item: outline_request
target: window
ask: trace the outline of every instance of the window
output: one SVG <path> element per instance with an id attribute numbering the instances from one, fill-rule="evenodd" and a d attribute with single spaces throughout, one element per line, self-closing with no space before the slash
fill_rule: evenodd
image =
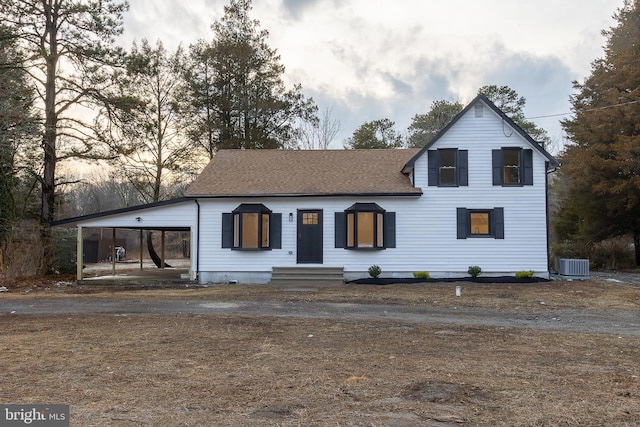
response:
<path id="1" fill-rule="evenodd" d="M 428 150 L 428 186 L 468 186 L 468 151 L 455 149 Z"/>
<path id="2" fill-rule="evenodd" d="M 473 212 L 473 211 L 469 213 L 470 217 L 470 226 L 469 235 L 474 236 L 488 236 L 490 233 L 489 220 L 490 212 Z"/>
<path id="3" fill-rule="evenodd" d="M 484 237 L 488 237 L 498 239 L 504 239 L 504 208 L 499 207 L 491 209 L 477 209 L 457 208 L 457 238 L 462 239 Z"/>
<path id="4" fill-rule="evenodd" d="M 533 158 L 531 149 L 512 148 L 510 147 L 492 151 L 493 185 L 514 186 L 533 185 Z"/>
<path id="5" fill-rule="evenodd" d="M 520 184 L 520 154 L 521 150 L 513 149 L 503 149 L 503 184 Z"/>
<path id="6" fill-rule="evenodd" d="M 305 225 L 317 225 L 319 222 L 319 215 L 318 211 L 313 213 L 303 213 L 302 223 Z"/>
<path id="7" fill-rule="evenodd" d="M 457 154 L 456 150 L 452 150 L 440 150 L 439 179 L 440 185 L 456 185 L 456 172 Z"/>
<path id="8" fill-rule="evenodd" d="M 383 237 L 378 235 L 383 225 L 383 215 L 373 211 L 357 211 L 347 212 L 347 248 L 375 248 L 384 246 L 380 243 Z M 380 222 L 380 227 L 377 226 Z"/>
<path id="9" fill-rule="evenodd" d="M 222 224 L 222 247 L 243 250 L 265 250 L 269 249 L 280 248 L 281 220 L 281 214 L 274 214 L 268 208 L 261 204 L 241 204 L 231 213 L 224 213 Z"/>
<path id="10" fill-rule="evenodd" d="M 335 235 L 336 247 L 341 247 L 349 249 L 375 250 L 395 247 L 395 212 L 387 212 L 375 203 L 356 203 L 343 212 L 337 212 L 335 216 L 335 223 L 336 231 Z"/>

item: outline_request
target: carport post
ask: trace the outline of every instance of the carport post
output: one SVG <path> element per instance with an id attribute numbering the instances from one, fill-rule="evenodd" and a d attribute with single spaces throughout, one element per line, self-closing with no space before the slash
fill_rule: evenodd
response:
<path id="1" fill-rule="evenodd" d="M 112 228 L 112 242 L 111 249 L 112 269 L 112 274 L 114 277 L 116 273 L 115 254 L 116 234 L 116 228 Z"/>
<path id="2" fill-rule="evenodd" d="M 164 229 L 161 233 L 161 268 L 164 269 L 165 267 L 165 233 Z"/>
<path id="3" fill-rule="evenodd" d="M 139 235 L 140 255 L 140 269 L 142 272 L 143 268 L 143 232 L 142 227 L 139 231 Z"/>
<path id="4" fill-rule="evenodd" d="M 76 263 L 77 270 L 76 272 L 78 281 L 82 280 L 83 262 L 83 231 L 81 226 L 78 226 L 77 231 L 77 237 L 76 248 L 77 246 Z"/>

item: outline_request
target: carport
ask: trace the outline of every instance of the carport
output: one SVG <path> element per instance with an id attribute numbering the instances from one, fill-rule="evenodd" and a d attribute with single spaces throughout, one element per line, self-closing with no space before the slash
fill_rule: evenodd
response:
<path id="1" fill-rule="evenodd" d="M 86 283 L 83 272 L 85 251 L 83 246 L 84 238 L 84 230 L 95 228 L 112 229 L 111 242 L 111 278 L 108 282 L 113 283 L 116 278 L 116 238 L 117 230 L 121 229 L 134 230 L 138 231 L 140 247 L 138 265 L 140 274 L 132 274 L 124 275 L 123 279 L 142 281 L 146 279 L 162 283 L 163 279 L 173 281 L 178 279 L 191 281 L 196 280 L 197 264 L 198 255 L 197 232 L 199 207 L 195 200 L 182 198 L 144 205 L 119 209 L 55 221 L 50 225 L 77 229 L 76 242 L 76 274 L 78 283 Z M 188 274 L 182 274 L 177 278 L 168 271 L 164 274 L 166 262 L 165 253 L 165 232 L 190 232 L 190 257 Z M 147 263 L 147 270 L 144 274 L 143 243 L 145 231 L 160 231 L 161 239 L 159 258 L 156 262 L 160 268 L 153 268 L 151 274 Z M 92 279 L 90 283 L 98 283 Z"/>

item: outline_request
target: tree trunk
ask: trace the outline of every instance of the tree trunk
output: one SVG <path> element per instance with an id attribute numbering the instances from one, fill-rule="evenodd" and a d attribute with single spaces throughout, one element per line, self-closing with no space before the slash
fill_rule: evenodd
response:
<path id="1" fill-rule="evenodd" d="M 44 152 L 41 202 L 41 235 L 44 260 L 43 268 L 45 273 L 52 271 L 55 263 L 53 236 L 49 224 L 54 219 L 55 199 L 55 171 L 57 160 L 56 146 L 57 132 L 56 87 L 56 79 L 58 58 L 58 42 L 57 38 L 58 22 L 57 10 L 52 10 L 50 3 L 47 15 L 47 27 L 50 51 L 46 58 L 46 73 L 45 96 L 45 125 L 43 139 L 43 148 Z"/>
<path id="2" fill-rule="evenodd" d="M 41 197 L 41 235 L 43 254 L 43 269 L 42 273 L 48 273 L 52 271 L 55 263 L 54 250 L 54 244 L 50 222 L 54 219 L 55 195 L 55 172 L 56 162 L 55 143 L 56 137 L 55 124 L 49 124 L 54 121 L 47 113 L 45 134 L 43 138 L 44 158 L 44 164 L 43 177 L 41 185 L 42 192 Z"/>
<path id="3" fill-rule="evenodd" d="M 640 267 L 640 230 L 634 230 L 633 232 L 633 236 L 635 252 L 635 262 L 637 267 Z"/>
<path id="4" fill-rule="evenodd" d="M 146 238 L 147 242 L 147 249 L 149 253 L 149 255 L 151 259 L 158 268 L 163 268 L 162 266 L 162 262 L 161 258 L 154 249 L 152 237 L 152 233 L 150 230 L 147 234 Z M 165 268 L 172 268 L 170 265 L 165 262 L 164 265 Z"/>

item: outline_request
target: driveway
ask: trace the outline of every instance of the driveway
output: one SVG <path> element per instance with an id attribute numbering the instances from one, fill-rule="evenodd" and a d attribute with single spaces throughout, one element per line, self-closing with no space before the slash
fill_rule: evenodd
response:
<path id="1" fill-rule="evenodd" d="M 413 306 L 393 304 L 366 304 L 315 302 L 215 301 L 167 299 L 71 298 L 34 298 L 27 300 L 0 300 L 0 319 L 5 316 L 97 314 L 125 316 L 143 314 L 189 314 L 210 315 L 233 314 L 272 317 L 347 319 L 378 321 L 397 321 L 409 323 L 467 325 L 519 328 L 527 328 L 582 333 L 600 333 L 624 336 L 640 336 L 640 313 L 636 311 L 603 311 L 570 309 L 504 310 L 473 307 L 460 307 L 452 308 Z"/>

